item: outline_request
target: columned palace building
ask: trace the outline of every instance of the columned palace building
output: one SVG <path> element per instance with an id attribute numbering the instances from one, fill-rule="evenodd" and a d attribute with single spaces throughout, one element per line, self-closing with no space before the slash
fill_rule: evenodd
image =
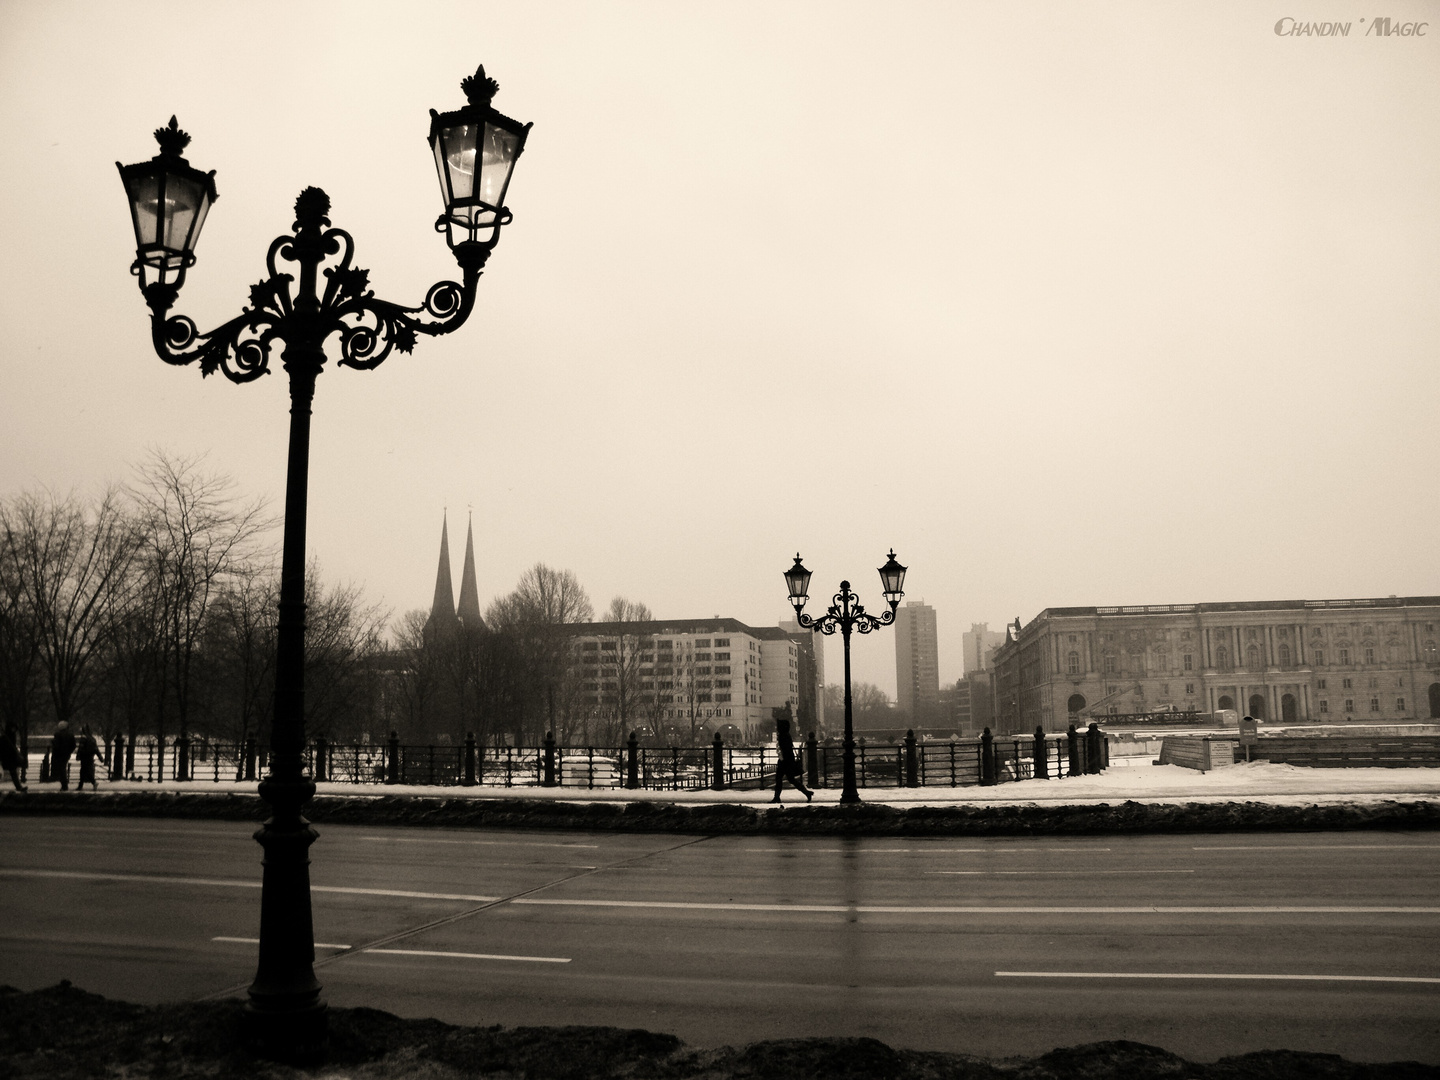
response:
<path id="1" fill-rule="evenodd" d="M 1037 726 L 1061 732 L 1072 722 L 1144 716 L 1171 711 L 1209 713 L 1229 709 L 1269 722 L 1396 722 L 1440 718 L 1440 596 L 1103 607 L 1048 608 L 1022 627 L 1016 619 L 995 655 L 995 717 L 999 732 L 1028 734 Z"/>

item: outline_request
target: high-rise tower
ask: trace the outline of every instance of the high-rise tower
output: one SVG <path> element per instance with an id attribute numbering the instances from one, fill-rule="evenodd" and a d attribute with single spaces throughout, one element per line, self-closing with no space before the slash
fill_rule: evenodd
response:
<path id="1" fill-rule="evenodd" d="M 897 703 L 900 709 L 908 714 L 915 726 L 932 722 L 937 713 L 939 688 L 937 623 L 935 608 L 918 601 L 909 601 L 897 610 L 895 623 L 897 694 Z"/>

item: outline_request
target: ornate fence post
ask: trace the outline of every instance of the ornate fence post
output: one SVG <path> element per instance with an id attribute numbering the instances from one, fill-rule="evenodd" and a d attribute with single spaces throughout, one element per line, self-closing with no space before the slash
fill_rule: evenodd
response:
<path id="1" fill-rule="evenodd" d="M 818 761 L 818 742 L 816 734 L 813 730 L 808 735 L 805 742 L 807 773 L 807 783 L 813 790 L 819 786 Z"/>
<path id="2" fill-rule="evenodd" d="M 1049 779 L 1047 742 L 1043 726 L 1037 725 L 1035 729 L 1033 755 L 1033 776 L 1038 779 Z"/>
<path id="3" fill-rule="evenodd" d="M 328 773 L 329 769 L 328 740 L 323 736 L 318 736 L 315 743 L 313 771 L 313 781 L 318 782 L 328 781 L 329 777 Z"/>
<path id="4" fill-rule="evenodd" d="M 397 732 L 392 730 L 389 737 L 387 752 L 387 763 L 385 783 L 389 785 L 400 783 L 400 746 Z"/>
<path id="5" fill-rule="evenodd" d="M 639 788 L 638 769 L 638 743 L 637 732 L 632 730 L 629 735 L 627 746 L 627 772 L 626 787 L 633 790 Z"/>
<path id="6" fill-rule="evenodd" d="M 981 784 L 986 786 L 996 784 L 996 764 L 992 733 L 989 728 L 985 727 L 981 736 L 980 745 Z"/>
<path id="7" fill-rule="evenodd" d="M 556 741 L 553 731 L 547 731 L 544 741 L 543 754 L 544 770 L 543 787 L 556 787 Z"/>
<path id="8" fill-rule="evenodd" d="M 1083 772 L 1080 759 L 1079 736 L 1074 723 L 1070 723 L 1067 728 L 1068 776 L 1077 776 Z"/>
<path id="9" fill-rule="evenodd" d="M 1104 738 L 1098 727 L 1097 723 L 1091 722 L 1088 726 L 1085 736 L 1086 740 L 1086 773 L 1097 774 L 1102 771 L 1103 766 Z"/>
<path id="10" fill-rule="evenodd" d="M 476 741 L 473 731 L 466 734 L 464 753 L 464 775 L 463 786 L 475 786 L 477 781 L 476 772 Z"/>
<path id="11" fill-rule="evenodd" d="M 909 729 L 904 739 L 905 761 L 905 782 L 907 787 L 914 788 L 919 787 L 918 770 L 917 742 L 913 729 Z"/>
<path id="12" fill-rule="evenodd" d="M 725 790 L 724 776 L 724 751 L 722 737 L 717 731 L 714 736 L 712 747 L 712 778 L 711 789 L 717 791 Z"/>

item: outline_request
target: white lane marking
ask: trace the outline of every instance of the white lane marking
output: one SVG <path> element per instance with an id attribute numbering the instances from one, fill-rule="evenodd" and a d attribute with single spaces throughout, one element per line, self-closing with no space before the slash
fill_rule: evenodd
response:
<path id="1" fill-rule="evenodd" d="M 367 953 L 395 955 L 444 957 L 485 960 L 534 962 L 545 963 L 571 963 L 571 958 L 472 953 L 447 951 L 373 948 L 362 950 Z"/>
<path id="2" fill-rule="evenodd" d="M 832 913 L 1001 915 L 1024 914 L 1408 914 L 1440 915 L 1440 906 L 1159 906 L 1155 905 L 1119 906 L 929 906 L 814 904 L 779 904 L 531 898 L 509 901 L 516 905 L 710 911 Z"/>
<path id="3" fill-rule="evenodd" d="M 226 936 L 215 936 L 210 939 L 214 942 L 249 944 L 259 945 L 259 938 L 253 938 Z M 347 950 L 352 947 L 347 944 L 339 944 L 314 942 L 314 947 L 319 948 L 339 950 Z"/>
<path id="4" fill-rule="evenodd" d="M 141 882 L 225 887 L 260 888 L 262 883 L 258 880 L 196 878 L 173 877 L 165 875 L 148 875 L 10 868 L 0 868 L 0 876 L 8 876 L 32 878 L 55 878 L 73 880 L 95 880 Z"/>
<path id="5" fill-rule="evenodd" d="M 1344 850 L 1410 851 L 1419 850 L 1440 850 L 1440 845 L 1417 844 L 1413 845 L 1379 844 L 1365 845 L 1246 845 L 1224 846 L 1195 846 L 1191 850 L 1200 851 L 1283 851 L 1322 852 Z"/>
<path id="6" fill-rule="evenodd" d="M 501 898 L 496 896 L 465 894 L 437 893 L 415 891 L 311 885 L 311 892 L 366 895 L 419 899 L 450 900 L 483 903 L 491 903 Z"/>
<path id="7" fill-rule="evenodd" d="M 996 971 L 995 977 L 1109 979 L 1231 980 L 1278 981 L 1326 981 L 1440 984 L 1440 978 L 1426 977 L 1318 974 L 1191 973 L 1117 972 L 1056 972 Z"/>
<path id="8" fill-rule="evenodd" d="M 1025 875 L 1029 876 L 1042 875 L 1086 876 L 1112 874 L 1122 875 L 1151 874 L 1192 874 L 1197 871 L 1190 869 L 1150 869 L 1123 870 L 1051 870 L 991 871 L 987 870 L 965 871 L 924 871 L 925 875 L 974 876 L 997 875 Z"/>
<path id="9" fill-rule="evenodd" d="M 262 883 L 257 880 L 195 878 L 180 878 L 161 875 L 117 874 L 112 873 L 0 868 L 0 876 L 9 876 L 133 882 L 245 888 L 260 888 Z M 311 892 L 365 895 L 413 899 L 446 900 L 485 903 L 495 902 L 501 897 L 469 894 L 437 893 L 416 891 L 312 885 Z"/>
<path id="10" fill-rule="evenodd" d="M 916 853 L 923 854 L 974 854 L 978 853 L 1007 854 L 1055 853 L 1074 854 L 1083 854 L 1112 851 L 1109 847 L 1021 848 L 1009 848 L 993 846 L 980 848 L 933 848 L 929 847 L 911 848 L 839 848 L 785 847 L 753 848 L 742 849 L 747 853 L 759 853 L 776 854 L 781 853 L 872 854 Z"/>
<path id="11" fill-rule="evenodd" d="M 463 845 L 532 847 L 573 849 L 577 848 L 596 849 L 601 845 L 592 844 L 522 841 L 509 841 L 406 837 L 361 836 L 357 838 L 364 841 L 394 843 L 421 843 Z"/>

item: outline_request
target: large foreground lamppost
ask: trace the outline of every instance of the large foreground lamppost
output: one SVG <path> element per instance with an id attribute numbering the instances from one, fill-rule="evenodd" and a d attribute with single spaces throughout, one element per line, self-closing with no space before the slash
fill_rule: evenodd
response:
<path id="1" fill-rule="evenodd" d="M 346 231 L 329 227 L 330 198 L 319 188 L 307 187 L 296 200 L 293 232 L 272 240 L 266 258 L 268 277 L 250 288 L 249 303 L 238 316 L 204 335 L 187 316 L 168 314 L 195 259 L 194 246 L 216 193 L 213 174 L 194 169 L 181 155 L 190 140 L 174 120 L 154 133 L 161 152 L 148 162 L 118 167 L 131 207 L 138 255 L 131 269 L 151 310 L 153 346 L 162 360 L 182 366 L 198 360 L 202 376 L 219 370 L 236 383 L 248 382 L 268 373 L 274 342 L 285 343 L 279 358 L 289 378 L 291 408 L 270 764 L 258 790 L 272 812 L 255 836 L 264 851 L 258 966 L 247 1008 L 253 1042 L 267 1056 L 304 1061 L 322 1057 L 326 1043 L 326 1010 L 315 975 L 308 850 L 317 835 L 300 812 L 316 788 L 304 771 L 304 580 L 310 415 L 315 382 L 327 359 L 325 343 L 333 337 L 339 366 L 373 369 L 395 351 L 411 353 L 419 334 L 440 335 L 459 329 L 473 309 L 479 275 L 511 215 L 504 202 L 510 175 L 531 128 L 494 111 L 490 103 L 499 86 L 480 69 L 461 83 L 469 104 L 451 113 L 431 113 L 430 139 L 445 208 L 437 221 L 462 271 L 463 282 L 441 281 L 432 287 L 420 307 L 406 307 L 374 297 L 366 270 L 351 266 L 354 242 Z M 283 263 L 294 263 L 299 276 L 280 270 Z"/>
<path id="2" fill-rule="evenodd" d="M 851 686 L 850 638 L 853 629 L 866 634 L 894 622 L 896 610 L 903 595 L 903 584 L 907 568 L 897 562 L 892 548 L 884 566 L 879 569 L 883 593 L 890 609 L 878 616 L 871 615 L 864 610 L 848 581 L 842 581 L 828 613 L 816 619 L 804 614 L 811 572 L 805 568 L 798 552 L 793 566 L 784 573 L 790 600 L 795 609 L 799 626 L 829 635 L 841 632 L 844 645 L 844 700 L 843 785 L 840 800 L 842 804 L 861 802 L 856 779 Z"/>

